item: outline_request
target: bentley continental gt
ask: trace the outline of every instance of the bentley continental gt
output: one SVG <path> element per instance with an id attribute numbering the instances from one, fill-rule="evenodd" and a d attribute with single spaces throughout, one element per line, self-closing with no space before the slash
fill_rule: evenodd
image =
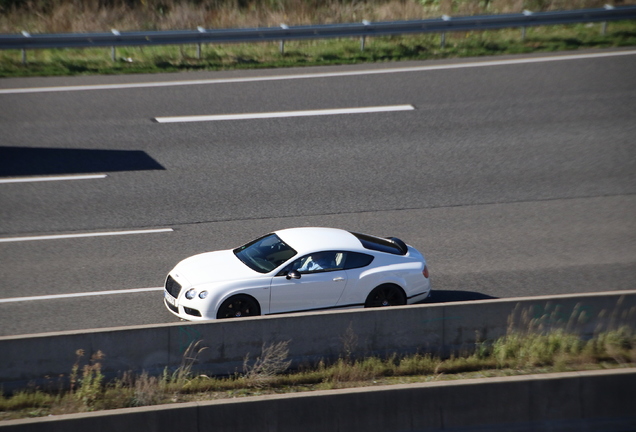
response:
<path id="1" fill-rule="evenodd" d="M 285 229 L 269 233 L 235 249 L 202 253 L 185 259 L 177 264 L 165 280 L 164 303 L 170 312 L 185 320 L 194 321 L 299 312 L 365 307 L 378 307 L 411 304 L 424 300 L 430 295 L 431 286 L 425 258 L 419 251 L 395 237 L 385 238 L 338 229 L 304 227 Z"/>

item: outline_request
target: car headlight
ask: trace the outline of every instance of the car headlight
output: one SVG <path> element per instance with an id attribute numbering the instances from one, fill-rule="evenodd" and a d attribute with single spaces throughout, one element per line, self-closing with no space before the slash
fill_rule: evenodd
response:
<path id="1" fill-rule="evenodd" d="M 199 293 L 199 298 L 201 299 L 205 299 L 208 295 L 208 291 L 201 291 L 203 292 Z"/>
<path id="2" fill-rule="evenodd" d="M 185 294 L 185 296 L 188 300 L 192 300 L 196 295 L 196 290 L 192 288 L 193 289 L 188 290 Z"/>

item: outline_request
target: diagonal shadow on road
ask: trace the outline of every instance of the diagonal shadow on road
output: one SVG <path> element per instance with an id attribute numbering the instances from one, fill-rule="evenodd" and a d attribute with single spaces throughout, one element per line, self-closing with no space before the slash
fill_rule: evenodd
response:
<path id="1" fill-rule="evenodd" d="M 143 151 L 135 150 L 106 150 L 54 148 L 16 147 L 0 147 L 0 177 L 14 177 L 48 175 L 97 173 L 122 171 L 157 170 L 165 170 L 164 167 Z"/>

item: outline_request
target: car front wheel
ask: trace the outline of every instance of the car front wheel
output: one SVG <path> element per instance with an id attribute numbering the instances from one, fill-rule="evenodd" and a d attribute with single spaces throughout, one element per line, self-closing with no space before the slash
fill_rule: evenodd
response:
<path id="1" fill-rule="evenodd" d="M 258 302 L 253 298 L 247 295 L 236 295 L 225 300 L 221 305 L 217 313 L 217 319 L 234 318 L 249 316 L 257 316 L 261 314 Z"/>
<path id="2" fill-rule="evenodd" d="M 365 308 L 372 307 L 397 306 L 406 304 L 406 297 L 404 291 L 398 286 L 390 284 L 385 284 L 377 287 L 370 293 L 365 303 Z"/>

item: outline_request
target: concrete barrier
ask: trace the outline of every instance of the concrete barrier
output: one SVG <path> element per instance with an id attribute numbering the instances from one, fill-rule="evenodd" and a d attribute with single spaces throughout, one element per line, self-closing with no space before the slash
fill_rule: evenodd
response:
<path id="1" fill-rule="evenodd" d="M 119 410 L 0 422 L 2 432 L 42 432 L 62 430 L 68 432 L 134 431 L 175 432 L 238 432 L 265 431 L 288 432 L 334 432 L 461 431 L 624 431 L 636 429 L 636 413 L 634 409 L 634 390 L 636 386 L 636 368 L 628 369 L 450 381 L 264 396 Z"/>
<path id="2" fill-rule="evenodd" d="M 346 353 L 356 357 L 414 353 L 431 353 L 443 356 L 463 350 L 472 350 L 477 342 L 496 339 L 513 327 L 525 330 L 531 327 L 539 329 L 564 328 L 587 337 L 600 330 L 636 323 L 636 291 L 621 291 L 608 293 L 505 299 L 319 313 L 285 315 L 194 323 L 184 323 L 43 334 L 0 338 L 0 383 L 6 392 L 25 387 L 29 383 L 44 387 L 48 385 L 58 389 L 62 375 L 67 376 L 77 359 L 76 350 L 83 349 L 86 353 L 84 361 L 100 349 L 105 355 L 101 369 L 110 378 L 126 371 L 160 373 L 167 367 L 177 369 L 189 344 L 200 340 L 207 349 L 200 354 L 194 369 L 217 375 L 226 375 L 241 372 L 246 355 L 255 360 L 264 345 L 289 340 L 289 357 L 293 362 L 292 367 L 321 360 L 333 360 Z"/>

